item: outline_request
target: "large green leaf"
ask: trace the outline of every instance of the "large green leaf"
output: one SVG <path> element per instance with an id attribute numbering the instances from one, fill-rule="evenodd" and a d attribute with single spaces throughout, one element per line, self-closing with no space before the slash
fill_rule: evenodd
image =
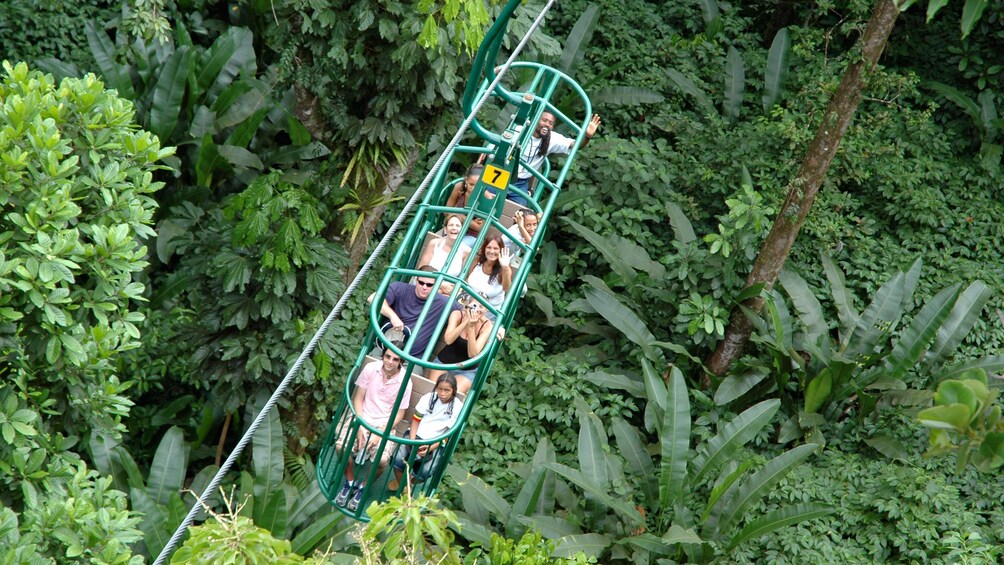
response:
<path id="1" fill-rule="evenodd" d="M 704 91 L 697 86 L 691 79 L 674 69 L 671 68 L 666 70 L 667 75 L 674 84 L 683 92 L 693 97 L 705 114 L 711 115 L 715 115 L 716 113 L 714 104 Z"/>
<path id="2" fill-rule="evenodd" d="M 665 101 L 664 96 L 658 92 L 647 88 L 632 86 L 607 86 L 590 91 L 590 98 L 593 104 L 621 105 L 654 104 L 659 104 Z"/>
<path id="3" fill-rule="evenodd" d="M 959 90 L 949 85 L 938 82 L 929 81 L 922 84 L 929 88 L 955 104 L 972 120 L 974 125 L 978 127 L 982 127 L 982 121 L 980 108 L 974 100 Z"/>
<path id="4" fill-rule="evenodd" d="M 252 456 L 255 475 L 254 494 L 256 498 L 264 498 L 267 494 L 279 489 L 283 481 L 284 465 L 283 451 L 284 441 L 282 429 L 277 408 L 272 408 L 252 436 Z"/>
<path id="5" fill-rule="evenodd" d="M 570 558 L 581 551 L 588 557 L 598 558 L 607 547 L 611 544 L 613 540 L 610 536 L 593 533 L 587 533 L 562 537 L 555 541 L 555 546 L 551 556 L 559 558 Z"/>
<path id="6" fill-rule="evenodd" d="M 646 418 L 650 414 L 653 416 L 656 422 L 662 422 L 663 415 L 666 409 L 667 399 L 667 391 L 666 386 L 653 366 L 651 361 L 644 357 L 642 359 L 642 365 L 647 397 L 646 410 Z M 655 429 L 654 425 L 648 429 Z"/>
<path id="7" fill-rule="evenodd" d="M 664 534 L 660 539 L 665 543 L 670 544 L 700 544 L 703 540 L 691 529 L 674 523 Z"/>
<path id="8" fill-rule="evenodd" d="M 120 97 L 131 100 L 136 98 L 127 67 L 120 65 L 115 59 L 115 47 L 106 33 L 103 29 L 99 29 L 97 23 L 92 20 L 85 23 L 85 31 L 89 47 L 108 88 L 117 90 Z"/>
<path id="9" fill-rule="evenodd" d="M 327 499 L 322 492 L 319 487 L 315 477 L 311 476 L 311 480 L 305 489 L 300 490 L 290 508 L 287 520 L 287 524 L 290 531 L 294 530 L 304 523 L 311 519 L 312 516 L 327 505 Z"/>
<path id="10" fill-rule="evenodd" d="M 659 489 L 660 493 L 660 507 L 664 509 L 672 507 L 682 496 L 687 476 L 688 452 L 690 444 L 691 420 L 689 396 L 684 378 L 679 368 L 674 366 L 671 370 L 666 408 L 660 434 L 661 446 L 660 477 Z"/>
<path id="11" fill-rule="evenodd" d="M 897 272 L 879 288 L 869 306 L 863 311 L 854 328 L 843 343 L 845 354 L 850 360 L 871 355 L 880 338 L 889 334 L 904 312 L 904 276 L 903 272 Z"/>
<path id="12" fill-rule="evenodd" d="M 989 4 L 989 0 L 967 0 L 963 8 L 961 23 L 962 36 L 964 40 L 970 33 L 981 17 L 984 11 Z"/>
<path id="13" fill-rule="evenodd" d="M 859 315 L 854 306 L 853 296 L 846 286 L 844 274 L 825 252 L 821 257 L 825 273 L 831 287 L 831 292 L 837 311 L 840 328 L 840 339 L 843 343 L 858 321 Z"/>
<path id="14" fill-rule="evenodd" d="M 719 500 L 712 509 L 709 519 L 705 524 L 705 531 L 714 533 L 714 538 L 719 538 L 737 524 L 751 505 L 761 498 L 789 472 L 818 449 L 819 445 L 810 443 L 799 446 L 785 452 L 771 460 L 762 468 L 740 483 L 734 484 Z"/>
<path id="15" fill-rule="evenodd" d="M 599 19 L 599 6 L 591 3 L 577 20 L 565 41 L 564 47 L 559 60 L 557 68 L 566 74 L 573 75 L 576 67 L 583 60 L 586 50 Z"/>
<path id="16" fill-rule="evenodd" d="M 784 507 L 767 513 L 748 524 L 729 541 L 727 549 L 731 550 L 743 542 L 769 533 L 788 526 L 822 517 L 835 512 L 836 508 L 824 504 L 808 503 Z"/>
<path id="17" fill-rule="evenodd" d="M 615 294 L 608 289 L 592 285 L 584 288 L 585 298 L 592 307 L 615 328 L 621 332 L 634 343 L 640 346 L 646 357 L 653 359 L 658 359 L 662 357 L 661 351 L 652 345 L 655 340 L 654 335 L 649 331 L 645 322 L 619 300 Z"/>
<path id="18" fill-rule="evenodd" d="M 473 519 L 464 512 L 455 512 L 456 518 L 460 526 L 457 530 L 460 535 L 466 539 L 479 544 L 485 547 L 490 547 L 492 530 Z"/>
<path id="19" fill-rule="evenodd" d="M 544 467 L 551 470 L 565 478 L 591 495 L 599 502 L 626 518 L 633 524 L 637 526 L 644 524 L 644 520 L 637 510 L 628 500 L 613 497 L 597 484 L 577 470 L 558 463 L 545 463 Z"/>
<path id="20" fill-rule="evenodd" d="M 944 322 L 950 314 L 959 295 L 960 283 L 956 283 L 944 289 L 929 300 L 902 334 L 891 352 L 886 358 L 885 367 L 886 375 L 894 379 L 901 379 L 906 372 L 916 363 L 935 337 Z"/>
<path id="21" fill-rule="evenodd" d="M 492 513 L 500 520 L 506 520 L 511 515 L 511 506 L 493 489 L 476 476 L 461 468 L 451 464 L 447 466 L 447 472 L 453 480 L 457 483 L 462 495 L 465 509 L 470 512 L 479 506 Z"/>
<path id="22" fill-rule="evenodd" d="M 609 487 L 610 477 L 606 463 L 605 454 L 605 448 L 607 444 L 607 438 L 602 424 L 590 408 L 581 397 L 576 396 L 574 400 L 580 420 L 580 427 L 578 439 L 578 457 L 580 469 L 585 476 L 605 490 Z"/>
<path id="23" fill-rule="evenodd" d="M 579 527 L 566 519 L 554 516 L 538 515 L 533 516 L 517 516 L 516 519 L 522 525 L 530 527 L 540 532 L 543 537 L 547 539 L 555 539 L 563 537 L 582 533 Z"/>
<path id="24" fill-rule="evenodd" d="M 719 17 L 719 6 L 717 0 L 700 0 L 702 12 L 702 14 L 705 24 L 709 24 L 717 18 Z"/>
<path id="25" fill-rule="evenodd" d="M 730 46 L 726 58 L 725 95 L 723 110 L 723 115 L 728 118 L 734 121 L 740 117 L 745 88 L 745 68 L 741 56 L 734 46 Z"/>
<path id="26" fill-rule="evenodd" d="M 283 539 L 286 535 L 287 509 L 285 491 L 281 488 L 277 488 L 267 494 L 267 501 L 263 504 L 259 499 L 259 503 L 255 505 L 255 511 L 254 520 L 255 524 L 269 531 L 278 539 Z"/>
<path id="27" fill-rule="evenodd" d="M 154 502 L 163 505 L 167 504 L 171 493 L 179 493 L 183 486 L 186 472 L 189 447 L 185 442 L 182 428 L 173 425 L 164 435 L 155 453 L 150 469 L 147 485 L 147 491 Z"/>
<path id="28" fill-rule="evenodd" d="M 955 351 L 980 318 L 984 306 L 993 292 L 981 281 L 975 281 L 959 296 L 950 314 L 938 330 L 935 342 L 923 361 L 929 366 L 936 367 Z"/>
<path id="29" fill-rule="evenodd" d="M 143 539 L 148 553 L 152 555 L 159 554 L 171 537 L 172 532 L 168 531 L 167 518 L 167 512 L 165 506 L 152 499 L 146 490 L 133 487 L 130 492 L 129 500 L 131 509 L 143 516 L 137 528 L 143 533 Z"/>
<path id="30" fill-rule="evenodd" d="M 331 531 L 343 520 L 344 516 L 341 512 L 334 511 L 315 520 L 300 532 L 291 541 L 291 550 L 300 555 L 309 555 L 323 542 L 330 538 L 346 535 L 357 530 L 357 525 L 354 521 L 343 529 L 339 534 L 330 535 Z"/>
<path id="31" fill-rule="evenodd" d="M 782 28 L 775 35 L 768 54 L 764 75 L 764 93 L 762 99 L 764 112 L 766 111 L 780 100 L 788 74 L 789 66 L 790 38 L 787 28 Z"/>
<path id="32" fill-rule="evenodd" d="M 190 48 L 186 46 L 181 46 L 172 54 L 161 68 L 153 90 L 152 101 L 149 113 L 149 124 L 151 132 L 164 141 L 171 139 L 171 135 L 177 125 L 186 88 L 187 80 L 192 68 L 192 54 Z"/>
<path id="33" fill-rule="evenodd" d="M 790 298 L 801 322 L 805 328 L 803 340 L 809 343 L 814 343 L 829 330 L 820 303 L 803 278 L 795 272 L 785 268 L 780 273 L 778 278 L 783 288 Z"/>
<path id="34" fill-rule="evenodd" d="M 621 455 L 625 460 L 633 473 L 640 482 L 642 491 L 650 506 L 655 507 L 658 500 L 658 483 L 656 479 L 654 463 L 651 456 L 648 452 L 637 429 L 621 418 L 614 418 L 611 425 L 614 436 Z"/>
<path id="35" fill-rule="evenodd" d="M 639 535 L 620 539 L 615 542 L 618 545 L 629 545 L 635 548 L 643 550 L 656 555 L 664 555 L 669 553 L 672 547 L 656 535 L 646 532 Z"/>
<path id="36" fill-rule="evenodd" d="M 610 238 L 603 236 L 569 218 L 564 220 L 577 232 L 602 254 L 614 271 L 622 278 L 625 283 L 630 283 L 636 278 L 637 273 L 631 265 L 623 259 L 618 251 L 615 243 Z"/>
<path id="37" fill-rule="evenodd" d="M 666 202 L 666 211 L 673 229 L 675 239 L 681 243 L 689 243 L 696 240 L 696 235 L 691 223 L 682 210 L 679 205 L 673 202 Z"/>
<path id="38" fill-rule="evenodd" d="M 962 374 L 973 369 L 982 369 L 989 373 L 1000 372 L 1004 371 L 1004 355 L 993 355 L 965 362 L 947 367 L 938 375 L 938 379 L 941 380 L 952 378 L 957 378 Z M 1004 381 L 998 379 L 997 386 L 1004 386 Z"/>
<path id="39" fill-rule="evenodd" d="M 637 398 L 645 398 L 646 396 L 644 381 L 636 375 L 623 372 L 615 373 L 610 370 L 596 370 L 581 376 L 583 380 L 599 385 L 612 390 L 622 390 Z"/>
<path id="40" fill-rule="evenodd" d="M 204 93 L 216 94 L 231 83 L 236 76 L 243 70 L 253 71 L 255 66 L 255 56 L 253 44 L 253 34 L 249 29 L 240 27 L 229 27 L 224 33 L 219 36 L 205 53 L 197 66 L 196 83 L 199 90 L 192 95 L 200 99 Z"/>
<path id="41" fill-rule="evenodd" d="M 761 402 L 746 410 L 726 425 L 722 430 L 699 449 L 697 454 L 693 461 L 692 472 L 688 484 L 692 486 L 700 485 L 706 474 L 718 467 L 734 454 L 737 449 L 752 439 L 771 419 L 780 407 L 780 399 L 770 399 Z"/>
<path id="42" fill-rule="evenodd" d="M 723 380 L 716 390 L 714 396 L 714 401 L 717 406 L 724 406 L 739 398 L 770 376 L 770 371 L 767 367 L 761 366 L 749 366 L 742 369 L 743 370 L 733 372 Z"/>

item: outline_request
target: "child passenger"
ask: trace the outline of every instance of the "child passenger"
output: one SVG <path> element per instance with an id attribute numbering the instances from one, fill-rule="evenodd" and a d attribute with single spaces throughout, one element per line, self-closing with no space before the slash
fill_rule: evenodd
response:
<path id="1" fill-rule="evenodd" d="M 434 438 L 446 432 L 456 424 L 463 403 L 457 396 L 457 381 L 451 374 L 443 374 L 437 379 L 434 391 L 423 395 L 416 404 L 411 426 L 405 437 L 420 439 Z M 393 464 L 396 478 L 387 484 L 390 491 L 397 490 L 413 447 L 417 447 L 417 452 L 412 468 L 416 471 L 414 477 L 415 482 L 422 482 L 432 473 L 441 453 L 441 443 L 419 446 L 400 446 L 396 452 Z"/>

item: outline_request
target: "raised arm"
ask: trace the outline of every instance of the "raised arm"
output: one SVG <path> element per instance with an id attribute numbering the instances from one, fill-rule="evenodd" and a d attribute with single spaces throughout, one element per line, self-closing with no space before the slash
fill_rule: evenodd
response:
<path id="1" fill-rule="evenodd" d="M 510 252 L 508 247 L 503 247 L 500 252 L 500 256 L 499 260 L 501 268 L 500 278 L 503 289 L 506 293 L 508 293 L 512 283 L 512 274 L 513 276 L 511 265 L 512 253 Z"/>
<path id="2" fill-rule="evenodd" d="M 596 132 L 601 123 L 600 115 L 594 114 L 586 128 L 585 138 L 583 140 L 580 149 L 585 147 L 589 142 Z M 574 143 L 574 140 L 571 142 Z"/>
<path id="3" fill-rule="evenodd" d="M 453 344 L 459 336 L 465 326 L 465 322 L 468 317 L 468 311 L 466 308 L 461 310 L 454 310 L 449 316 L 447 326 L 443 334 L 442 338 L 446 344 Z"/>

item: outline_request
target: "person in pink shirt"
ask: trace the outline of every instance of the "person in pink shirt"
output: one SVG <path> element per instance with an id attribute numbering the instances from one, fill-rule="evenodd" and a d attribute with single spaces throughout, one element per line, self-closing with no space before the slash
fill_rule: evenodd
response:
<path id="1" fill-rule="evenodd" d="M 405 378 L 402 359 L 388 349 L 383 354 L 382 360 L 372 362 L 364 366 L 356 381 L 352 402 L 356 414 L 369 425 L 378 430 L 386 429 L 387 424 L 393 419 L 393 428 L 403 419 L 411 398 L 411 380 Z M 348 462 L 345 473 L 346 478 L 334 502 L 339 505 L 345 505 L 351 511 L 356 511 L 361 501 L 366 480 L 355 481 L 354 467 L 357 460 L 361 463 L 374 456 L 382 438 L 360 426 L 352 444 L 353 456 Z M 345 445 L 350 426 L 347 420 L 343 425 L 343 431 L 335 445 L 340 452 Z M 379 462 L 381 467 L 387 466 L 392 450 L 386 445 Z M 402 386 L 405 391 L 397 411 L 392 410 Z M 403 347 L 403 343 L 397 342 L 396 347 Z"/>

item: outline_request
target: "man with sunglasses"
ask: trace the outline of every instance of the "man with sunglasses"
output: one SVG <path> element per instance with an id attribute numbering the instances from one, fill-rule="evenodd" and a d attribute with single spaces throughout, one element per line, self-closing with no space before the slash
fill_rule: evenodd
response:
<path id="1" fill-rule="evenodd" d="M 437 322 L 444 311 L 448 308 L 452 311 L 461 311 L 460 305 L 449 300 L 447 296 L 432 293 L 434 279 L 419 276 L 414 285 L 401 282 L 391 282 L 380 310 L 382 315 L 388 318 L 393 329 L 402 330 L 407 326 L 412 332 L 414 341 L 410 353 L 420 359 L 431 341 L 433 342 Z M 415 324 L 429 299 L 433 301 L 421 327 L 416 329 Z M 432 267 L 426 265 L 419 268 L 425 272 L 436 272 Z M 375 297 L 375 292 L 367 299 L 371 304 Z"/>

